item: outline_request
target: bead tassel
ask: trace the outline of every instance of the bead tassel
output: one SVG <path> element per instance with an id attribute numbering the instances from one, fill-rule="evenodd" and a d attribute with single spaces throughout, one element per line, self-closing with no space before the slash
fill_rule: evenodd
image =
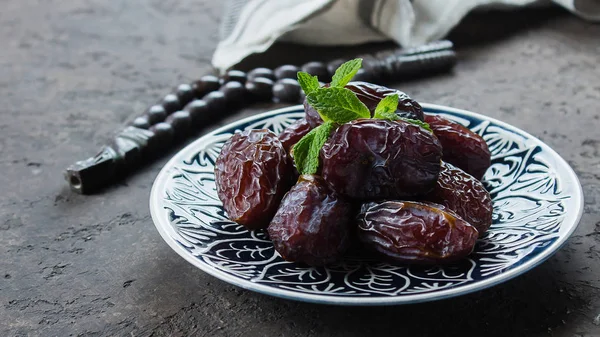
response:
<path id="1" fill-rule="evenodd" d="M 144 162 L 162 154 L 177 142 L 186 139 L 196 126 L 202 125 L 218 118 L 229 109 L 236 109 L 251 102 L 271 100 L 284 103 L 301 103 L 305 96 L 294 77 L 299 70 L 318 76 L 321 81 L 330 81 L 336 68 L 346 60 L 338 59 L 328 63 L 310 62 L 299 67 L 292 65 L 284 65 L 273 70 L 266 68 L 257 68 L 247 73 L 237 70 L 230 70 L 221 78 L 211 75 L 206 75 L 191 84 L 182 84 L 177 87 L 174 93 L 166 95 L 159 104 L 151 106 L 143 115 L 136 118 L 95 156 L 75 163 L 65 170 L 65 177 L 72 190 L 84 194 L 89 194 L 109 185 L 118 178 L 132 172 Z M 362 56 L 364 65 L 357 74 L 355 80 L 374 82 L 388 82 L 446 71 L 452 68 L 456 62 L 456 56 L 451 41 L 438 41 L 423 46 Z"/>

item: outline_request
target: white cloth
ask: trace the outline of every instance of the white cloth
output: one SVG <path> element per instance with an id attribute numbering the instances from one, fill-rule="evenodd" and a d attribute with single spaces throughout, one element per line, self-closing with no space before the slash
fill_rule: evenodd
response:
<path id="1" fill-rule="evenodd" d="M 517 6 L 540 5 L 555 3 L 562 6 L 577 15 L 587 20 L 600 21 L 600 0 L 354 0 L 228 0 L 226 7 L 226 13 L 221 26 L 221 40 L 213 56 L 212 62 L 214 67 L 222 71 L 233 66 L 251 54 L 266 51 L 277 39 L 310 45 L 349 45 L 375 41 L 392 40 L 404 47 L 411 47 L 442 38 L 467 14 L 474 9 L 500 8 L 512 8 Z"/>

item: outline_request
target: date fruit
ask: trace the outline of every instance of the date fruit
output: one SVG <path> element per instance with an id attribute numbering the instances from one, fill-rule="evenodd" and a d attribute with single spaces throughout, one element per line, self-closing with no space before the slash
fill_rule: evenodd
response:
<path id="1" fill-rule="evenodd" d="M 441 204 L 453 211 L 466 221 L 478 229 L 480 236 L 484 234 L 491 225 L 492 221 L 493 206 L 491 196 L 480 181 L 458 168 L 448 163 L 442 162 L 440 173 L 434 189 L 425 198 L 425 200 Z"/>
<path id="2" fill-rule="evenodd" d="M 215 163 L 215 177 L 218 197 L 223 202 L 223 206 L 231 220 L 241 224 L 250 229 L 266 228 L 274 215 L 281 200 L 290 185 L 289 178 L 292 174 L 292 166 L 285 150 L 278 138 L 273 132 L 265 129 L 254 129 L 234 134 L 224 145 Z"/>
<path id="3" fill-rule="evenodd" d="M 478 179 L 482 179 L 484 174 L 491 164 L 491 155 L 485 140 L 480 136 L 462 125 L 439 116 L 433 115 L 426 115 L 425 120 L 429 125 L 441 143 L 443 148 L 443 160 L 463 170 Z"/>
<path id="4" fill-rule="evenodd" d="M 442 148 L 438 140 L 433 134 L 418 126 L 402 121 L 392 121 L 376 119 L 358 119 L 340 126 L 330 137 L 321 149 L 322 169 L 322 177 L 335 191 L 343 196 L 356 199 L 367 199 L 402 198 L 428 194 L 434 186 L 439 173 Z"/>
<path id="5" fill-rule="evenodd" d="M 312 129 L 312 128 L 305 119 L 300 119 L 290 125 L 280 133 L 279 138 L 284 147 L 286 151 L 290 154 L 293 146 Z"/>
<path id="6" fill-rule="evenodd" d="M 367 247 L 395 262 L 428 264 L 449 262 L 465 257 L 472 252 L 478 236 L 477 229 L 443 206 L 431 203 L 400 201 L 387 201 L 370 207 L 359 221 L 358 230 L 358 239 Z"/>
<path id="7" fill-rule="evenodd" d="M 283 199 L 267 230 L 270 238 L 273 242 L 276 250 L 287 261 L 301 262 L 311 265 L 324 265 L 335 261 L 345 252 L 349 245 L 349 223 L 351 211 L 350 204 L 342 199 L 329 189 L 321 177 L 313 175 L 302 175 Z"/>
<path id="8" fill-rule="evenodd" d="M 366 82 L 355 81 L 349 83 L 345 86 L 356 94 L 360 101 L 364 103 L 370 111 L 372 117 L 377 104 L 386 96 L 394 94 L 398 94 L 399 100 L 396 114 L 400 117 L 424 121 L 424 116 L 422 108 L 419 103 L 409 97 L 408 95 L 401 91 Z M 305 98 L 304 105 L 306 115 L 306 119 L 313 128 L 323 123 L 322 119 L 318 113 L 313 107 L 309 105 Z"/>

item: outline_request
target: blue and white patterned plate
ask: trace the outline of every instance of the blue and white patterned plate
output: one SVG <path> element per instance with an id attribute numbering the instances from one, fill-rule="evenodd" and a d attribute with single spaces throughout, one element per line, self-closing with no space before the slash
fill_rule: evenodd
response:
<path id="1" fill-rule="evenodd" d="M 260 114 L 225 126 L 199 139 L 175 155 L 160 172 L 153 186 L 150 199 L 150 207 L 153 220 L 162 237 L 177 253 L 202 270 L 220 279 L 243 288 L 288 299 L 342 305 L 382 305 L 411 303 L 441 299 L 487 288 L 512 278 L 540 264 L 560 248 L 575 229 L 582 213 L 583 198 L 581 187 L 574 172 L 558 154 L 538 139 L 508 124 L 474 113 L 447 107 L 423 104 L 425 112 L 439 114 L 465 125 L 482 136 L 487 142 L 492 153 L 492 165 L 483 179 L 493 198 L 494 209 L 493 224 L 487 234 L 478 243 L 473 254 L 462 262 L 447 266 L 421 267 L 397 265 L 351 256 L 334 265 L 315 268 L 298 265 L 282 260 L 263 231 L 250 232 L 227 219 L 216 193 L 213 168 L 223 143 L 237 130 L 267 128 L 279 133 L 288 125 L 303 116 L 303 107 L 297 106 Z"/>

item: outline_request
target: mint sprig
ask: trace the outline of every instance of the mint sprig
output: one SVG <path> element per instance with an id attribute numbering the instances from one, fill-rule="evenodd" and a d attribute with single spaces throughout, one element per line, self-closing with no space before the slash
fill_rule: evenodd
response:
<path id="1" fill-rule="evenodd" d="M 316 174 L 319 167 L 319 154 L 321 149 L 333 130 L 339 125 L 361 118 L 371 118 L 371 113 L 365 104 L 361 102 L 355 93 L 345 87 L 352 79 L 361 67 L 362 59 L 358 58 L 344 63 L 335 72 L 329 87 L 321 87 L 317 77 L 304 72 L 297 72 L 298 82 L 306 95 L 306 101 L 318 112 L 324 123 L 312 130 L 296 143 L 292 149 L 292 156 L 300 174 Z M 399 96 L 395 94 L 384 97 L 378 104 L 374 113 L 373 118 L 396 121 L 400 120 L 417 125 L 431 132 L 430 125 L 421 121 L 399 117 L 396 113 L 399 100 Z"/>
<path id="2" fill-rule="evenodd" d="M 333 76 L 332 75 L 332 80 L 330 84 L 331 87 L 335 87 L 342 88 L 351 81 L 351 80 L 356 74 L 362 65 L 362 58 L 357 58 L 352 60 L 351 60 L 344 63 L 337 68 Z"/>
<path id="3" fill-rule="evenodd" d="M 378 104 L 375 109 L 373 118 L 381 119 L 385 119 L 394 121 L 399 119 L 395 112 L 397 109 L 399 98 L 398 94 L 392 94 L 394 95 L 389 95 L 383 98 Z"/>
<path id="4" fill-rule="evenodd" d="M 388 120 L 395 121 L 401 120 L 421 127 L 430 132 L 433 132 L 429 124 L 420 120 L 405 118 L 398 116 L 395 112 L 397 109 L 399 98 L 398 94 L 393 94 L 385 97 L 380 101 L 376 107 L 373 118 L 380 119 L 384 119 Z"/>
<path id="5" fill-rule="evenodd" d="M 319 114 L 323 120 L 333 122 L 339 124 L 343 124 L 359 118 L 370 118 L 370 110 L 358 98 L 354 92 L 346 88 L 328 87 L 330 88 L 321 88 L 312 92 L 306 96 L 307 101 Z"/>
<path id="6" fill-rule="evenodd" d="M 311 93 L 316 91 L 320 87 L 319 82 L 317 76 L 313 76 L 305 72 L 298 72 L 297 75 L 298 82 L 301 87 L 305 93 L 307 95 Z"/>
<path id="7" fill-rule="evenodd" d="M 433 132 L 429 124 L 425 122 L 419 120 L 400 117 L 398 119 L 421 127 L 426 130 L 430 132 Z"/>
<path id="8" fill-rule="evenodd" d="M 319 154 L 321 149 L 331 133 L 335 126 L 333 122 L 326 122 L 312 130 L 293 146 L 292 151 L 292 156 L 298 170 L 301 174 L 316 174 L 319 167 Z"/>

